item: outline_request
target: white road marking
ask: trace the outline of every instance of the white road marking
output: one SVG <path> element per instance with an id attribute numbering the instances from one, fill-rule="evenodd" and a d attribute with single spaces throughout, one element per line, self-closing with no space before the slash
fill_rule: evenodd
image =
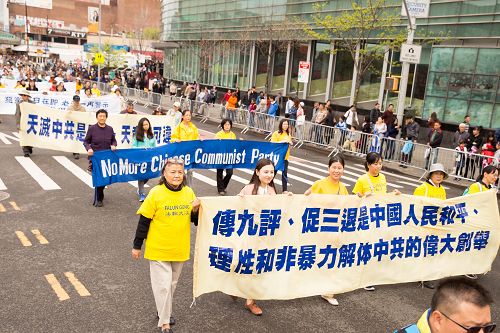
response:
<path id="1" fill-rule="evenodd" d="M 39 168 L 29 157 L 16 156 L 15 157 L 18 162 L 36 182 L 45 190 L 55 190 L 62 189 L 58 185 Z"/>
<path id="2" fill-rule="evenodd" d="M 88 187 L 93 188 L 91 175 L 89 174 L 74 163 L 64 156 L 53 156 L 53 158 L 69 171 L 75 176 L 87 185 Z"/>

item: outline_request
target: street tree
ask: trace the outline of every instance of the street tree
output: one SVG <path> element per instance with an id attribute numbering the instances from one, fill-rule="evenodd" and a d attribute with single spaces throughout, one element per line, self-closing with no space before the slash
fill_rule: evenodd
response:
<path id="1" fill-rule="evenodd" d="M 331 52 L 347 51 L 352 57 L 356 72 L 353 104 L 357 104 L 361 82 L 364 75 L 368 70 L 373 70 L 373 64 L 384 59 L 385 54 L 391 50 L 398 49 L 405 40 L 408 32 L 404 27 L 404 23 L 399 13 L 400 7 L 389 6 L 386 0 L 368 0 L 362 1 L 351 0 L 351 9 L 334 14 L 324 13 L 325 3 L 313 5 L 315 11 L 312 15 L 312 24 L 303 22 L 304 30 L 312 39 L 328 41 L 336 40 L 335 49 Z"/>
<path id="2" fill-rule="evenodd" d="M 113 68 L 117 68 L 125 66 L 127 62 L 126 55 L 126 51 L 122 50 L 118 50 L 114 48 L 110 43 L 104 43 L 101 48 L 100 54 L 101 52 L 104 57 L 105 61 L 103 65 L 104 67 Z M 93 46 L 90 50 L 88 56 L 90 60 L 95 57 L 95 54 L 99 52 L 98 46 Z"/>

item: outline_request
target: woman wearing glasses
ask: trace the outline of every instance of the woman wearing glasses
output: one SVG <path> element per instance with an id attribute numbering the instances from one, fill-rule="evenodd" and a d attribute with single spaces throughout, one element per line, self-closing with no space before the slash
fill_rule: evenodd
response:
<path id="1" fill-rule="evenodd" d="M 182 113 L 182 120 L 180 124 L 173 130 L 171 137 L 171 142 L 178 142 L 187 141 L 200 140 L 199 133 L 197 128 L 191 121 L 192 114 L 190 110 L 184 110 Z M 192 178 L 193 170 L 191 169 L 186 171 L 186 182 L 188 186 L 192 187 Z"/>
<path id="2" fill-rule="evenodd" d="M 200 203 L 191 188 L 185 185 L 185 179 L 184 160 L 175 158 L 169 158 L 163 168 L 159 184 L 153 187 L 137 212 L 140 216 L 133 245 L 132 254 L 133 259 L 139 259 L 143 242 L 146 238 L 144 258 L 150 260 L 150 274 L 152 287 L 159 319 L 158 325 L 163 333 L 172 333 L 171 326 L 176 323 L 171 316 L 173 295 L 185 261 L 189 260 L 190 252 L 190 221 L 197 225 L 197 214 Z"/>

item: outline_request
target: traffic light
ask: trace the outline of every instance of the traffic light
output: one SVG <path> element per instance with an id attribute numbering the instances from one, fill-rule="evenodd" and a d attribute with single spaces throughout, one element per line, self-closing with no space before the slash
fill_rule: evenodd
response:
<path id="1" fill-rule="evenodd" d="M 392 75 L 390 77 L 386 77 L 385 82 L 385 90 L 393 92 L 398 92 L 399 88 L 399 84 L 401 77 L 402 76 L 398 76 Z"/>

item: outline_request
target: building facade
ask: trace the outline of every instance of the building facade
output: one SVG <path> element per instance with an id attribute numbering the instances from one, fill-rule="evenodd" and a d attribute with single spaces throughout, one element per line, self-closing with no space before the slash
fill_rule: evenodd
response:
<path id="1" fill-rule="evenodd" d="M 41 54 L 51 53 L 60 55 L 63 59 L 67 57 L 71 58 L 75 55 L 83 55 L 85 43 L 96 43 L 99 22 L 103 39 L 102 43 L 106 43 L 108 39 L 114 41 L 113 36 L 126 40 L 125 35 L 139 32 L 146 28 L 160 28 L 159 0 L 137 0 L 133 1 L 121 0 L 9 0 L 4 15 L 9 19 L 8 24 L 9 32 L 17 36 L 24 42 L 13 50 L 18 51 L 25 51 Z M 99 12 L 99 2 L 101 2 L 101 12 Z M 136 45 L 128 45 L 133 50 Z"/>
<path id="2" fill-rule="evenodd" d="M 352 103 L 354 92 L 354 62 L 351 55 L 345 51 L 331 52 L 337 45 L 335 40 L 312 40 L 308 37 L 299 42 L 290 42 L 288 47 L 283 47 L 281 42 L 274 45 L 271 64 L 268 69 L 268 52 L 260 52 L 253 42 L 259 40 L 263 27 L 300 21 L 311 22 L 315 3 L 323 3 L 323 13 L 336 15 L 351 8 L 351 0 L 312 1 L 306 0 L 201 0 L 186 1 L 176 0 L 161 0 L 162 40 L 166 42 L 176 42 L 177 46 L 165 48 L 165 76 L 181 81 L 198 81 L 205 84 L 231 88 L 246 89 L 253 86 L 263 90 L 268 70 L 272 73 L 269 86 L 272 93 L 281 93 L 313 101 L 324 101 L 330 98 L 334 104 L 347 106 Z M 499 128 L 500 122 L 500 0 L 469 0 L 465 1 L 431 0 L 428 18 L 416 20 L 417 27 L 415 43 L 420 43 L 425 37 L 420 64 L 410 66 L 406 103 L 414 108 L 417 116 L 425 118 L 435 111 L 439 118 L 448 123 L 459 123 L 467 113 L 485 127 Z M 362 108 L 371 108 L 377 100 L 384 104 L 397 103 L 397 92 L 385 91 L 385 77 L 400 75 L 399 52 L 391 51 L 386 55 L 385 60 L 374 64 L 374 69 L 366 73 L 362 79 L 358 103 Z M 297 82 L 299 61 L 309 61 L 311 65 L 309 81 L 304 84 Z M 387 10 L 401 11 L 402 2 L 398 0 L 387 0 Z M 447 37 L 438 44 L 429 42 L 429 36 L 445 33 Z M 198 49 L 200 45 L 207 45 L 206 40 L 213 40 L 208 53 Z M 378 42 L 368 41 L 367 46 Z"/>

